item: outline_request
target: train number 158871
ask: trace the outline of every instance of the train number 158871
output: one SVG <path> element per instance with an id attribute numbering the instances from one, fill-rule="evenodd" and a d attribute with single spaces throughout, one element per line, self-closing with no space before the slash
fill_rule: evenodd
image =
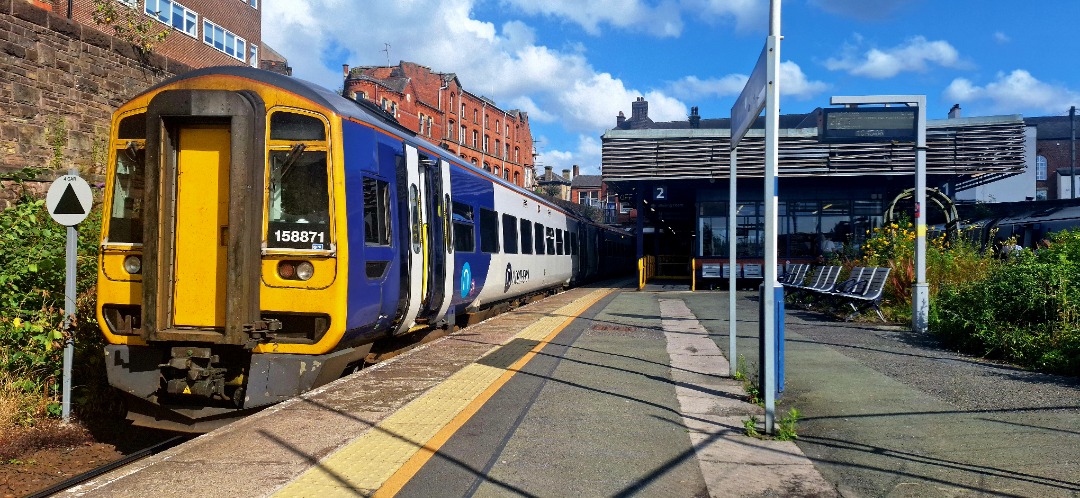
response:
<path id="1" fill-rule="evenodd" d="M 325 233 L 316 231 L 290 230 L 277 230 L 273 232 L 274 242 L 283 243 L 300 243 L 304 244 L 313 243 L 320 244 L 325 243 Z"/>

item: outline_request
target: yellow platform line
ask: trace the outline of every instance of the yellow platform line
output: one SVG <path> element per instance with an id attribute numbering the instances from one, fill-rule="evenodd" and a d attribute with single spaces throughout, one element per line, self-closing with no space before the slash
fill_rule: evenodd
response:
<path id="1" fill-rule="evenodd" d="M 397 411 L 355 440 L 327 457 L 276 493 L 277 497 L 326 497 L 363 495 L 394 496 L 450 438 L 463 425 L 523 366 L 578 316 L 614 289 L 598 289 L 540 319 L 526 327 L 507 343 L 520 339 L 538 341 L 537 345 L 505 369 L 477 363 L 470 364 Z M 484 355 L 490 359 L 503 355 L 519 356 L 521 352 L 505 346 L 498 346 Z"/>

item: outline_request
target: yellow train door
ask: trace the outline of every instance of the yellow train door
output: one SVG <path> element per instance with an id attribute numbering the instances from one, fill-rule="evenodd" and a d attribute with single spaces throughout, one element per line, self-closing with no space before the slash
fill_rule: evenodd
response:
<path id="1" fill-rule="evenodd" d="M 228 126 L 180 127 L 178 134 L 175 239 L 175 266 L 172 310 L 174 327 L 225 328 L 226 276 L 229 206 L 230 130 Z"/>

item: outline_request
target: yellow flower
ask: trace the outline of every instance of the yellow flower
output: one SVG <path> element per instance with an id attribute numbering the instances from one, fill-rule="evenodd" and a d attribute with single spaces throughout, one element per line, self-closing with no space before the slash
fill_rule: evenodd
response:
<path id="1" fill-rule="evenodd" d="M 14 327 L 17 328 L 21 327 L 21 319 L 19 318 L 15 318 L 13 322 Z"/>

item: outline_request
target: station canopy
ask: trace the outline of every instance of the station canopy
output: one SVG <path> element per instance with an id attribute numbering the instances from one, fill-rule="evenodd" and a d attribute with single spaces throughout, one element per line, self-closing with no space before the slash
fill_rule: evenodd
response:
<path id="1" fill-rule="evenodd" d="M 646 129 L 611 129 L 602 136 L 602 175 L 605 182 L 616 185 L 625 182 L 727 178 L 730 160 L 730 119 L 710 119 L 701 121 L 700 128 L 691 128 L 687 122 L 657 123 Z M 1025 123 L 1020 115 L 927 120 L 927 175 L 958 179 L 954 185 L 957 190 L 964 190 L 1022 173 L 1025 168 Z M 812 177 L 900 175 L 914 175 L 916 162 L 914 142 L 824 143 L 819 139 L 821 110 L 809 114 L 781 116 L 778 163 L 780 177 Z M 764 177 L 764 141 L 763 118 L 759 119 L 738 145 L 737 174 L 741 177 Z"/>

